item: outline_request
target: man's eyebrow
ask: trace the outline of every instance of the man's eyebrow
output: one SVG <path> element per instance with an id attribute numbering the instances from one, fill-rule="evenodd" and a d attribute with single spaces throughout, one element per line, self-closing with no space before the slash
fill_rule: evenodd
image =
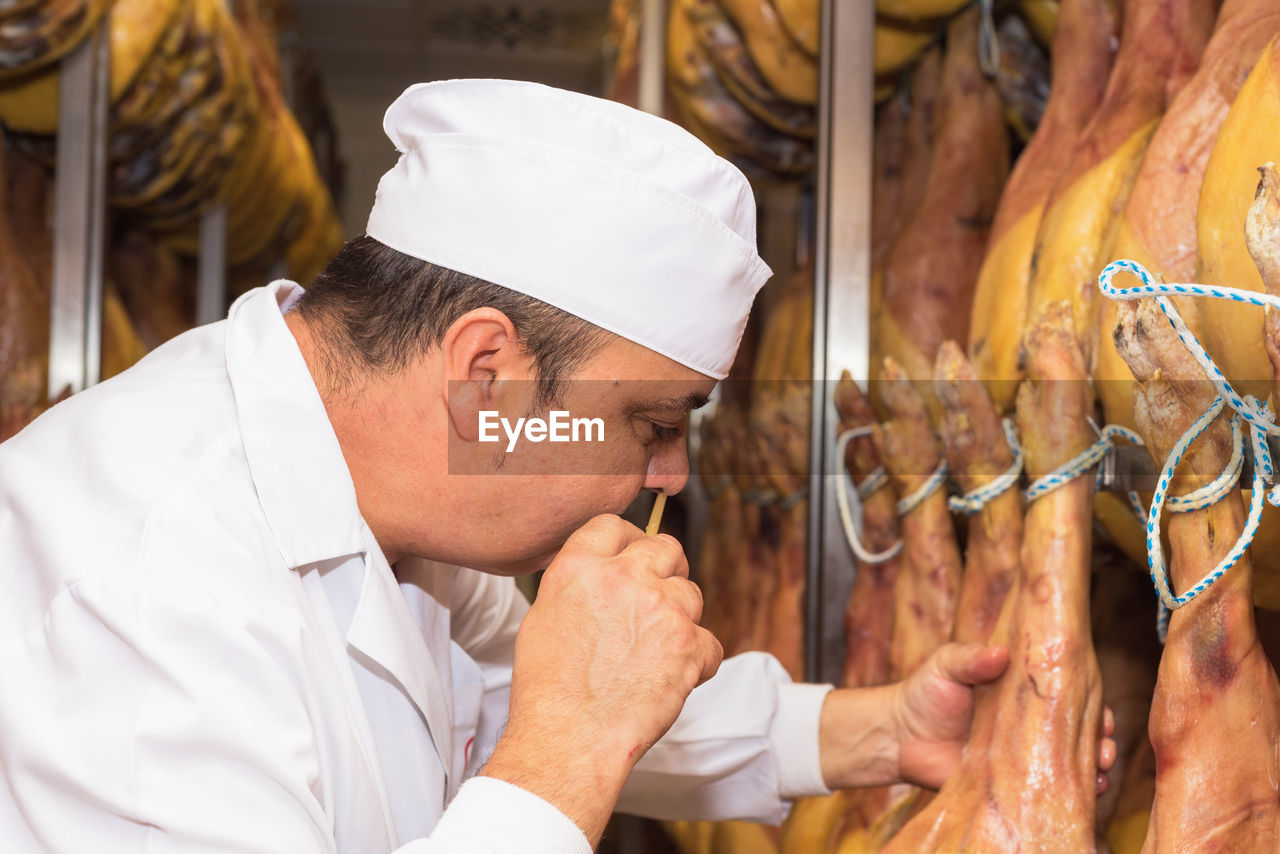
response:
<path id="1" fill-rule="evenodd" d="M 638 408 L 639 410 L 661 412 L 682 417 L 692 411 L 698 409 L 707 404 L 709 398 L 706 394 L 692 392 L 682 396 L 667 398 L 641 403 Z"/>

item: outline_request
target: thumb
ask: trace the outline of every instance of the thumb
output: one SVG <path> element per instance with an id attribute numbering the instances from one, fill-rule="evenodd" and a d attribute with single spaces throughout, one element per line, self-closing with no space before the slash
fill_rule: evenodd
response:
<path id="1" fill-rule="evenodd" d="M 1004 673 L 1009 663 L 1009 652 L 1005 646 L 989 646 L 973 643 L 949 643 L 940 648 L 935 657 L 935 662 L 940 674 L 948 680 L 967 685 L 975 685 L 992 681 Z"/>

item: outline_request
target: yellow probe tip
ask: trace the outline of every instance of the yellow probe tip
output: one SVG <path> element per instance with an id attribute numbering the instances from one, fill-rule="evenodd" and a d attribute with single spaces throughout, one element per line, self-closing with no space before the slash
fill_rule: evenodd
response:
<path id="1" fill-rule="evenodd" d="M 653 536 L 657 534 L 659 529 L 666 500 L 666 496 L 665 492 L 659 492 L 656 497 L 648 524 L 645 531 L 646 536 Z"/>

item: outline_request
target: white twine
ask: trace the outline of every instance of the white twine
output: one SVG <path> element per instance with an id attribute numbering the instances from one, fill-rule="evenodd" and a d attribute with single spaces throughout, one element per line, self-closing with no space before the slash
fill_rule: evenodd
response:
<path id="1" fill-rule="evenodd" d="M 851 479 L 845 465 L 847 447 L 852 440 L 871 434 L 873 427 L 865 426 L 844 431 L 838 438 L 834 455 L 835 467 L 837 504 L 845 538 L 858 560 L 865 564 L 878 564 L 886 562 L 897 556 L 904 546 L 901 539 L 883 551 L 871 552 L 861 543 L 861 503 L 864 496 L 861 489 L 856 490 L 854 497 L 850 496 L 848 485 Z M 870 476 L 884 473 L 880 468 Z M 857 506 L 856 515 L 852 506 L 856 500 Z"/>

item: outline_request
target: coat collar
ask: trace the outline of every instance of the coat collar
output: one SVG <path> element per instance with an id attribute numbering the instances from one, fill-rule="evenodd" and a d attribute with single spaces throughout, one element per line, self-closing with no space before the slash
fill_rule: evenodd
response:
<path id="1" fill-rule="evenodd" d="M 446 773 L 452 768 L 452 729 L 448 693 L 434 660 L 438 651 L 429 650 L 388 565 L 359 510 L 353 482 L 314 381 L 283 316 L 302 294 L 302 287 L 283 279 L 242 295 L 229 310 L 226 335 L 226 361 L 244 447 L 257 495 L 285 563 L 292 569 L 359 553 L 365 560 L 364 578 L 346 635 L 347 644 L 371 659 L 399 684 L 424 717 Z"/>
<path id="2" fill-rule="evenodd" d="M 229 312 L 225 348 L 228 374 L 236 405 L 241 435 L 257 494 L 285 562 L 293 569 L 324 560 L 367 551 L 367 529 L 359 510 L 353 482 L 313 378 L 282 316 L 303 293 L 300 285 L 282 280 L 246 293 L 236 301 Z"/>

